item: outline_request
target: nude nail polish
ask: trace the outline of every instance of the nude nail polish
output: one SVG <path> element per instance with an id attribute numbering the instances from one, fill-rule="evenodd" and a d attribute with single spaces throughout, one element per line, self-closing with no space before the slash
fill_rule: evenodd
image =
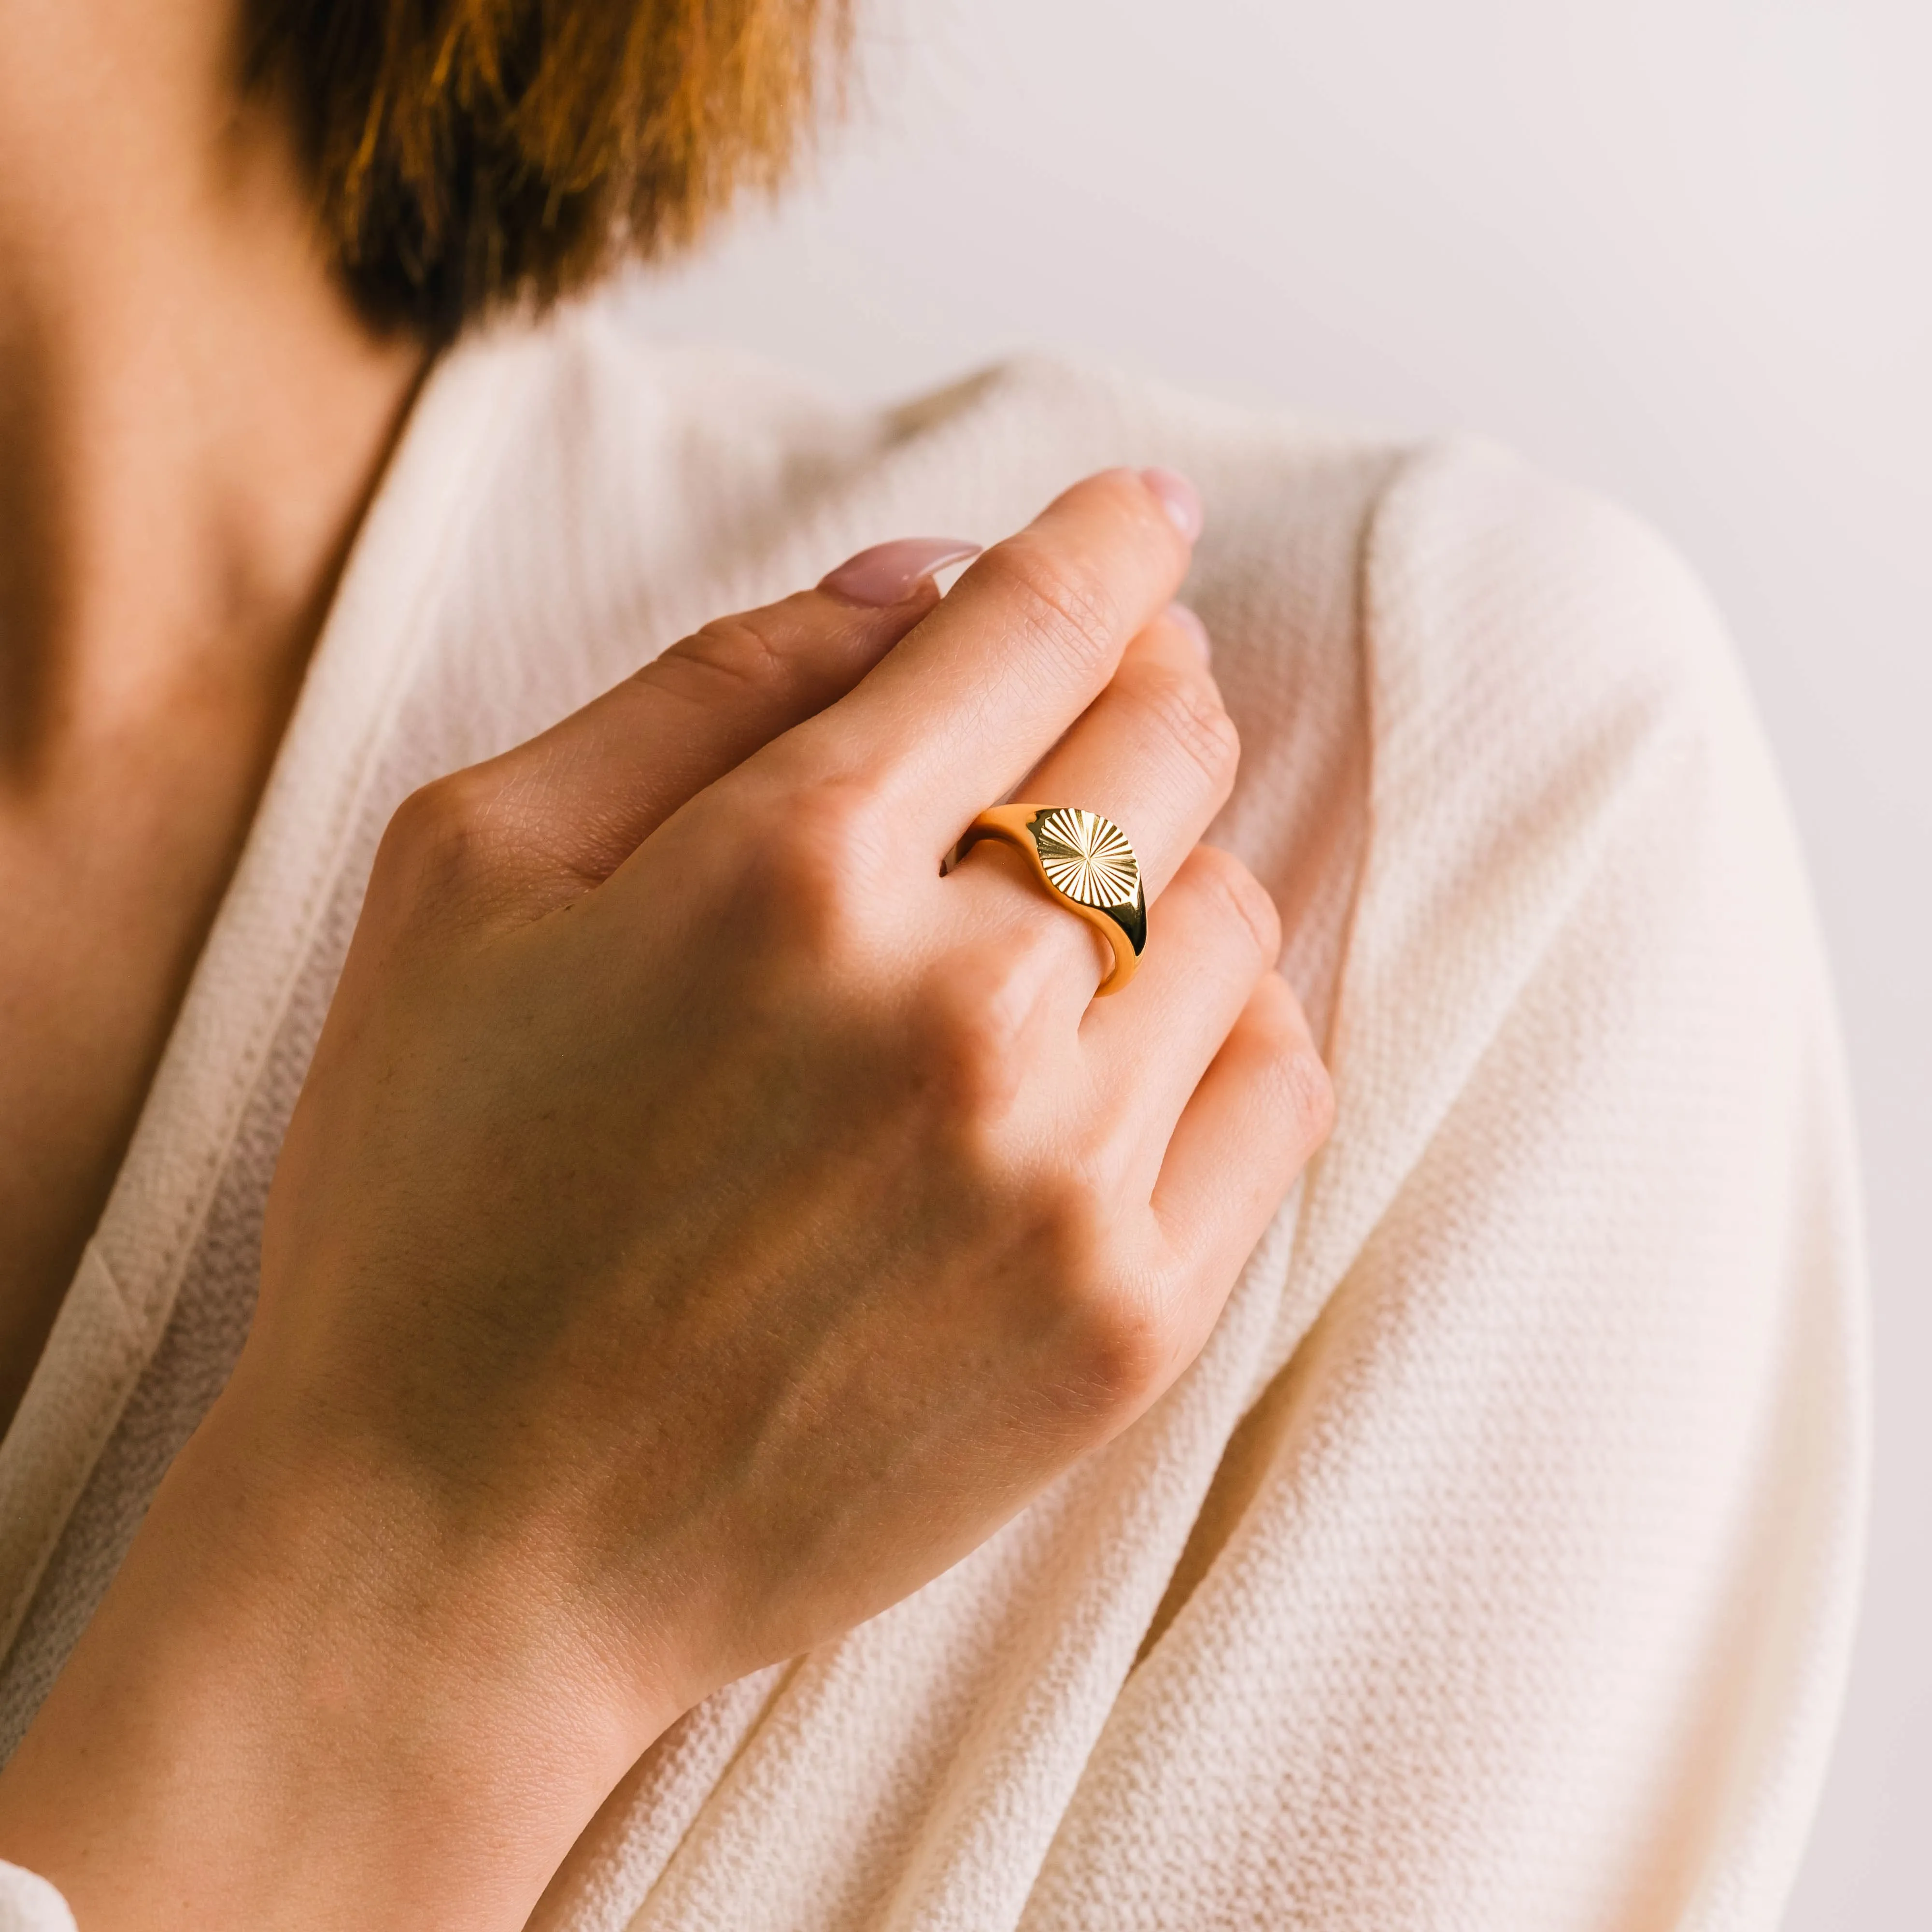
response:
<path id="1" fill-rule="evenodd" d="M 1211 658 L 1211 645 L 1207 628 L 1199 616 L 1190 607 L 1177 601 L 1167 606 L 1166 617 L 1188 636 L 1204 662 Z"/>
<path id="2" fill-rule="evenodd" d="M 885 608 L 905 601 L 920 582 L 949 564 L 965 562 L 979 554 L 981 546 L 964 539 L 915 538 L 890 541 L 862 550 L 830 572 L 817 587 L 857 604 Z"/>
<path id="3" fill-rule="evenodd" d="M 1198 538 L 1204 522 L 1200 494 L 1190 480 L 1171 469 L 1157 466 L 1144 469 L 1139 472 L 1142 481 L 1161 502 L 1168 517 L 1190 544 Z"/>

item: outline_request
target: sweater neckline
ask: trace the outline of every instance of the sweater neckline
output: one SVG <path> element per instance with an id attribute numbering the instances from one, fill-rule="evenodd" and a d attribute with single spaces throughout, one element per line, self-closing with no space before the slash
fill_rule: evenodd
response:
<path id="1" fill-rule="evenodd" d="M 238 862 L 196 964 L 101 1217 L 70 1286 L 20 1406 L 0 1442 L 0 1654 L 12 1646 L 60 1534 L 165 1330 L 243 1118 L 348 854 L 362 802 L 428 637 L 452 547 L 471 518 L 529 366 L 515 334 L 503 330 L 448 352 L 427 374 L 356 537 Z"/>

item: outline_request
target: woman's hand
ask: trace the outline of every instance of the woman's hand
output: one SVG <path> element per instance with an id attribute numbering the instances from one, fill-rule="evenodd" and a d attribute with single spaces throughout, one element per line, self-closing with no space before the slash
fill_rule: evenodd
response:
<path id="1" fill-rule="evenodd" d="M 230 1388 L 175 1472 L 107 1606 L 0 1795 L 0 1852 L 34 1859 L 33 1833 L 7 1832 L 22 1777 L 59 1785 L 58 1724 L 113 1724 L 102 1700 L 132 1696 L 184 1601 L 272 1682 L 234 1721 L 262 1726 L 242 1763 L 294 1752 L 305 1797 L 255 1832 L 300 1839 L 319 1815 L 337 1856 L 416 1807 L 402 1880 L 448 1898 L 452 1823 L 495 1888 L 458 1913 L 390 1905 L 399 1923 L 514 1924 L 602 1792 L 669 1719 L 716 1685 L 874 1615 L 971 1550 L 1076 1456 L 1132 1422 L 1194 1356 L 1267 1217 L 1327 1126 L 1327 1085 L 1276 958 L 1274 910 L 1236 862 L 1196 842 L 1231 784 L 1236 742 L 1190 626 L 1166 608 L 1188 562 L 1169 482 L 1118 471 L 1088 481 L 977 562 L 941 604 L 929 588 L 879 609 L 824 590 L 709 630 L 531 745 L 418 793 L 392 824 L 270 1198 L 258 1318 Z M 1104 812 L 1135 839 L 1154 904 L 1145 960 L 1120 997 L 1089 1003 L 1106 962 L 1094 937 L 989 844 L 942 877 L 941 862 L 974 813 L 1024 782 L 1026 795 Z M 220 1910 L 301 1924 L 286 1856 L 274 1891 Z M 462 1767 L 518 1758 L 514 1794 L 476 1799 Z"/>

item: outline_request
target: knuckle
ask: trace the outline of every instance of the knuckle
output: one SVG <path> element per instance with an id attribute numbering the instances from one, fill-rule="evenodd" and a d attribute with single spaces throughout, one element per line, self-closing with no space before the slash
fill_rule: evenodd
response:
<path id="1" fill-rule="evenodd" d="M 1171 1346 L 1162 1327 L 1135 1297 L 1116 1291 L 1092 1296 L 1087 1304 L 1078 1366 L 1079 1384 L 1095 1405 L 1106 1412 L 1137 1412 L 1160 1389 L 1171 1355 Z"/>
<path id="2" fill-rule="evenodd" d="M 788 791 L 754 812 L 738 842 L 744 854 L 740 884 L 756 921 L 782 948 L 798 948 L 821 962 L 848 949 L 864 928 L 867 907 L 877 902 L 873 878 L 880 854 L 878 814 L 869 790 L 856 783 L 838 782 Z"/>
<path id="3" fill-rule="evenodd" d="M 1277 1054 L 1274 1074 L 1279 1104 L 1295 1144 L 1310 1154 L 1326 1142 L 1334 1128 L 1336 1107 L 1334 1088 L 1328 1069 L 1302 1034 L 1285 1043 Z"/>
<path id="4" fill-rule="evenodd" d="M 1076 1162 L 1034 1171 L 1015 1183 L 1008 1195 L 1004 1216 L 1019 1232 L 1034 1307 L 1052 1327 L 1054 1396 L 1062 1406 L 1076 1414 L 1115 1419 L 1142 1408 L 1166 1380 L 1173 1358 L 1172 1340 L 1159 1301 L 1120 1266 L 1118 1222 L 1106 1189 Z"/>
<path id="5" fill-rule="evenodd" d="M 1291 1143 L 1306 1154 L 1322 1144 L 1333 1130 L 1336 1101 L 1330 1076 L 1310 1039 L 1298 1002 L 1285 981 L 1265 979 L 1258 992 L 1258 1024 L 1264 1049 L 1261 1066 L 1270 1111 L 1280 1120 Z"/>
<path id="6" fill-rule="evenodd" d="M 1044 650 L 1084 669 L 1101 669 L 1112 662 L 1124 620 L 1118 602 L 1103 578 L 1094 570 L 1059 554 L 1037 534 L 1027 530 L 989 549 L 974 567 L 982 581 L 990 579 L 1012 614 L 1010 621 L 1016 630 Z"/>
<path id="7" fill-rule="evenodd" d="M 998 1142 L 987 1135 L 1010 1117 L 1020 1096 L 1024 1071 L 1017 1044 L 1024 1016 L 1025 991 L 1012 954 L 990 948 L 950 958 L 923 988 L 914 1021 L 913 1055 L 921 1084 L 940 1120 L 953 1128 L 969 1167 L 990 1180 L 1000 1168 Z"/>
<path id="8" fill-rule="evenodd" d="M 772 844 L 789 866 L 826 874 L 848 886 L 865 879 L 883 853 L 876 801 L 869 787 L 854 781 L 827 781 L 796 790 L 784 799 L 772 836 Z"/>
<path id="9" fill-rule="evenodd" d="M 445 776 L 418 788 L 404 800 L 391 820 L 384 841 L 384 858 L 392 871 L 399 864 L 416 892 L 431 894 L 465 884 L 494 866 L 500 841 L 496 820 L 496 786 L 473 766 Z"/>
<path id="10" fill-rule="evenodd" d="M 1062 1275 L 1058 1299 L 1065 1354 L 1065 1382 L 1083 1405 L 1104 1414 L 1136 1412 L 1159 1390 L 1172 1358 L 1172 1339 L 1149 1299 L 1094 1256 L 1076 1272 Z"/>
<path id="11" fill-rule="evenodd" d="M 1271 964 L 1279 956 L 1281 943 L 1280 916 L 1271 897 L 1244 865 L 1233 856 L 1214 846 L 1198 846 L 1189 863 L 1195 885 L 1214 898 L 1227 923 L 1246 932 L 1260 959 Z"/>
<path id="12" fill-rule="evenodd" d="M 679 641 L 638 674 L 640 679 L 680 694 L 712 699 L 723 689 L 742 692 L 763 690 L 788 678 L 790 668 L 788 656 L 763 620 L 764 613 L 736 614 L 715 620 Z"/>
<path id="13" fill-rule="evenodd" d="M 1223 792 L 1231 784 L 1241 754 L 1238 730 L 1214 689 L 1207 680 L 1160 670 L 1147 674 L 1141 684 L 1140 698 L 1160 734 L 1183 757 L 1194 764 L 1212 791 Z"/>

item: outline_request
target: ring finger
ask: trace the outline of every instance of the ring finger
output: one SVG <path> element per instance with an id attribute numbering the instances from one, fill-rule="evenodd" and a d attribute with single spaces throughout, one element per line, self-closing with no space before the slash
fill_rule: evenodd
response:
<path id="1" fill-rule="evenodd" d="M 1144 1202 L 1151 1196 L 1176 1123 L 1250 998 L 1258 980 L 1275 964 L 1281 941 L 1278 914 L 1265 890 L 1232 854 L 1198 844 L 1188 855 L 1159 903 L 1159 946 L 1151 950 L 1126 998 L 1093 1002 L 1080 1024 L 1078 1042 L 1088 1076 L 1089 1104 L 1101 1142 L 1130 1195 Z"/>

